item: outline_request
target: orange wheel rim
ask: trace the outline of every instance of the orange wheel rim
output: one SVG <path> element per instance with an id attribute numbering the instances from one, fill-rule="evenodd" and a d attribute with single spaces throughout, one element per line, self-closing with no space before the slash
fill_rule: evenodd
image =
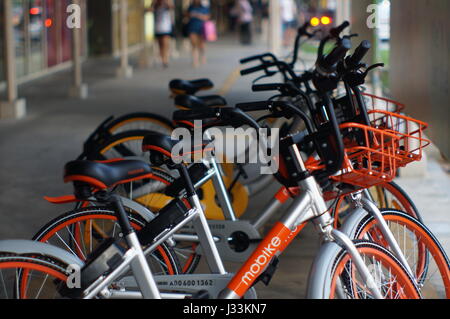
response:
<path id="1" fill-rule="evenodd" d="M 450 298 L 450 269 L 449 269 L 445 258 L 432 238 L 431 238 L 424 232 L 422 228 L 417 228 L 415 223 L 408 219 L 397 215 L 385 215 L 384 217 L 386 221 L 394 221 L 408 227 L 409 230 L 417 237 L 419 249 L 418 254 L 418 259 L 416 273 L 418 276 L 423 274 L 425 269 L 426 263 L 427 249 L 435 257 L 435 261 L 443 279 L 447 298 Z M 364 228 L 368 231 L 377 222 L 373 220 Z M 362 238 L 367 232 L 362 231 L 359 237 Z"/>
<path id="2" fill-rule="evenodd" d="M 81 222 L 88 221 L 94 219 L 102 219 L 114 221 L 118 221 L 116 216 L 102 215 L 90 215 L 88 216 L 81 216 L 74 219 L 69 220 L 61 224 L 54 228 L 41 239 L 38 241 L 45 242 L 60 230 L 72 224 L 76 223 L 76 225 Z M 166 264 L 169 275 L 174 275 L 175 271 L 170 262 L 170 258 L 169 258 L 164 250 L 160 245 L 157 249 Z M 138 232 L 142 227 L 134 222 L 131 222 L 132 227 Z M 79 257 L 83 260 L 84 258 Z M 80 243 L 77 243 L 77 247 L 78 245 Z"/>
<path id="3" fill-rule="evenodd" d="M 415 288 L 402 268 L 398 264 L 391 262 L 386 259 L 386 255 L 380 250 L 369 247 L 358 248 L 359 253 L 365 253 L 372 256 L 378 257 L 380 262 L 386 267 L 392 270 L 396 274 L 398 278 L 402 279 L 407 284 L 401 289 L 397 286 L 398 293 L 400 298 L 403 299 L 409 298 L 416 299 L 420 298 Z M 349 260 L 350 260 L 350 256 L 346 255 L 339 263 L 333 276 L 331 286 L 330 299 L 335 299 L 335 290 L 338 276 L 341 274 Z M 355 273 L 355 267 L 352 267 L 352 276 L 354 279 Z"/>
<path id="4" fill-rule="evenodd" d="M 28 281 L 26 279 L 30 270 L 40 271 L 49 275 L 55 278 L 65 282 L 67 280 L 67 276 L 56 270 L 42 265 L 32 263 L 22 262 L 7 262 L 5 263 L 0 263 L 0 269 L 14 268 L 23 269 L 23 273 L 24 275 L 20 284 L 21 299 L 27 299 L 26 292 L 27 285 Z"/>

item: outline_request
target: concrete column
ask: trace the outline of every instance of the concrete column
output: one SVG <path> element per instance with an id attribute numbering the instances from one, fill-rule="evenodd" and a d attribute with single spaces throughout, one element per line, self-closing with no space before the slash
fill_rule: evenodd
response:
<path id="1" fill-rule="evenodd" d="M 269 47 L 271 52 L 277 55 L 281 54 L 282 48 L 282 26 L 280 6 L 280 2 L 277 0 L 273 0 L 269 2 Z"/>
<path id="2" fill-rule="evenodd" d="M 117 76 L 121 78 L 131 78 L 133 73 L 133 69 L 129 64 L 128 37 L 128 0 L 120 0 L 119 4 L 120 8 L 119 14 L 120 16 L 119 20 L 120 20 L 119 24 L 120 30 L 120 44 L 121 50 L 120 54 L 121 58 L 121 64 L 117 71 Z"/>
<path id="3" fill-rule="evenodd" d="M 368 28 L 368 20 L 373 11 L 368 12 L 369 6 L 374 4 L 377 1 L 371 0 L 352 0 L 351 3 L 351 19 L 349 20 L 351 23 L 351 32 L 359 34 L 359 37 L 353 39 L 354 44 L 355 48 L 361 40 L 369 40 L 372 44 L 372 48 L 366 56 L 367 57 L 363 60 L 370 65 L 380 61 L 376 60 L 377 45 L 376 28 Z M 374 88 L 374 93 L 380 94 L 381 87 L 379 77 L 379 70 L 371 71 L 370 81 Z"/>
<path id="4" fill-rule="evenodd" d="M 351 17 L 351 0 L 339 0 L 338 2 L 337 0 L 336 17 L 336 25 L 339 25 L 345 21 L 350 21 Z"/>
<path id="5" fill-rule="evenodd" d="M 18 99 L 15 53 L 15 47 L 12 20 L 12 0 L 3 0 L 4 11 L 5 55 L 5 64 L 7 87 L 7 101 L 0 101 L 0 118 L 23 118 L 26 114 L 26 103 L 24 99 Z"/>
<path id="6" fill-rule="evenodd" d="M 73 81 L 72 85 L 69 91 L 69 96 L 77 98 L 86 99 L 88 96 L 88 89 L 87 84 L 82 82 L 82 58 L 81 54 L 82 36 L 82 25 L 81 28 L 76 28 L 76 27 L 72 29 L 73 36 L 72 37 L 72 47 L 73 65 L 72 69 Z M 81 0 L 74 0 L 73 3 L 81 7 Z"/>
<path id="7" fill-rule="evenodd" d="M 146 16 L 145 7 L 145 0 L 141 0 L 142 16 L 141 31 L 142 29 L 141 37 L 142 49 L 140 53 L 139 60 L 139 67 L 143 68 L 147 68 L 151 65 L 150 60 L 150 50 L 149 43 L 147 42 L 145 30 L 145 14 Z"/>
<path id="8" fill-rule="evenodd" d="M 424 132 L 435 144 L 446 158 L 450 158 L 450 109 L 449 105 L 450 97 L 450 61 L 449 57 L 450 43 L 449 31 L 450 27 L 450 21 L 448 15 L 450 8 L 450 1 L 444 0 L 423 1 L 419 0 L 409 0 L 408 5 L 404 5 L 402 1 L 391 1 L 391 54 L 390 83 L 392 96 L 406 105 L 405 111 L 411 116 L 425 122 L 429 123 L 429 128 Z"/>

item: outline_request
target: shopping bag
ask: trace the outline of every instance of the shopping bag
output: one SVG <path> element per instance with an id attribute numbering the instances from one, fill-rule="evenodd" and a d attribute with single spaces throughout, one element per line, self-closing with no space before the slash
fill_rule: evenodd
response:
<path id="1" fill-rule="evenodd" d="M 206 21 L 204 24 L 203 29 L 204 37 L 206 41 L 211 42 L 217 41 L 217 32 L 215 23 L 212 21 Z"/>

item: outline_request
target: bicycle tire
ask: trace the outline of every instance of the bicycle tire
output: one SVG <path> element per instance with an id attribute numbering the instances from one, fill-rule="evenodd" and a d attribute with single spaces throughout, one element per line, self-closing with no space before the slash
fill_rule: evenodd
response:
<path id="1" fill-rule="evenodd" d="M 64 297 L 59 294 L 59 288 L 66 283 L 69 275 L 68 270 L 68 266 L 60 261 L 51 257 L 33 254 L 34 255 L 19 255 L 8 253 L 0 253 L 0 281 L 3 287 L 0 290 L 0 299 L 59 299 Z M 36 282 L 40 277 L 40 273 L 43 276 L 42 281 Z M 36 291 L 37 295 L 31 293 Z"/>
<path id="2" fill-rule="evenodd" d="M 142 141 L 149 131 L 141 130 L 131 131 L 118 134 L 110 138 L 101 145 L 97 146 L 96 150 L 90 153 L 90 160 L 105 160 L 115 158 L 127 157 L 133 152 L 133 157 L 137 157 L 145 161 L 148 161 L 148 153 L 142 151 L 141 145 Z M 202 186 L 199 192 L 200 199 L 204 207 L 207 218 L 212 219 L 224 219 L 222 210 L 217 201 L 214 185 L 212 181 L 209 181 Z M 236 184 L 231 192 L 231 200 L 235 213 L 236 217 L 242 216 L 245 212 L 248 206 L 248 194 L 246 188 L 239 183 Z M 230 185 L 232 180 L 225 176 L 223 179 L 226 187 Z M 125 143 L 133 143 L 133 145 L 125 145 Z M 166 172 L 169 176 L 171 175 Z"/>
<path id="3" fill-rule="evenodd" d="M 448 257 L 438 240 L 426 226 L 406 213 L 396 210 L 382 210 L 383 215 L 404 254 L 407 258 L 416 280 L 421 287 L 422 295 L 426 298 L 445 298 L 450 299 L 450 265 Z M 368 214 L 359 224 L 356 229 L 355 237 L 360 239 L 365 238 L 383 245 L 388 246 L 381 233 L 376 226 L 376 219 Z M 403 226 L 403 237 L 401 230 Z"/>
<path id="4" fill-rule="evenodd" d="M 356 248 L 361 255 L 364 261 L 368 262 L 365 257 L 370 257 L 369 261 L 378 261 L 378 263 L 367 265 L 377 283 L 385 299 L 398 299 L 386 297 L 399 297 L 402 299 L 420 299 L 420 294 L 413 280 L 408 274 L 402 264 L 385 248 L 375 243 L 367 241 L 354 241 Z M 340 297 L 347 297 L 353 299 L 374 298 L 369 293 L 367 285 L 357 278 L 356 268 L 352 265 L 350 256 L 345 250 L 341 250 L 333 262 L 333 267 L 330 274 L 331 282 L 329 299 L 333 299 L 337 297 L 337 293 L 339 282 L 339 277 L 343 275 L 343 283 L 340 290 L 344 292 Z M 393 280 L 395 280 L 395 285 L 386 290 L 385 287 L 386 283 L 380 280 L 385 280 L 387 274 L 384 271 L 382 277 L 380 273 L 374 273 L 381 270 L 381 266 L 389 270 L 388 274 L 392 273 Z M 345 269 L 348 272 L 344 273 Z"/>
<path id="5" fill-rule="evenodd" d="M 87 207 L 68 212 L 52 220 L 43 227 L 33 236 L 33 240 L 59 246 L 80 258 L 82 260 L 86 260 L 87 256 L 94 251 L 97 246 L 104 240 L 110 237 L 116 237 L 116 227 L 118 236 L 120 237 L 120 227 L 117 221 L 116 213 L 110 209 L 99 207 Z M 181 269 L 176 255 L 172 248 L 163 242 L 147 259 L 151 258 L 155 262 L 154 267 L 161 267 L 161 273 L 172 275 L 180 273 Z M 135 230 L 139 230 L 144 227 L 146 223 L 144 219 L 138 215 L 130 212 L 128 215 L 131 225 Z M 100 230 L 99 221 L 102 221 L 104 227 Z M 113 227 L 112 235 L 109 227 Z M 94 242 L 98 244 L 95 247 Z M 97 224 L 93 223 L 97 220 Z M 107 225 L 104 224 L 107 220 Z M 90 237 L 85 238 L 86 235 Z"/>
<path id="6" fill-rule="evenodd" d="M 171 121 L 165 117 L 157 114 L 146 112 L 136 112 L 123 115 L 115 119 L 109 123 L 105 128 L 110 134 L 116 134 L 131 130 L 143 129 L 150 130 L 166 134 L 170 134 L 175 127 Z"/>

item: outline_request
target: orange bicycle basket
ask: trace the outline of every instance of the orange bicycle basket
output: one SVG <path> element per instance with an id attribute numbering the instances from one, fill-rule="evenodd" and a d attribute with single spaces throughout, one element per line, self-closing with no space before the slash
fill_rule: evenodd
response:
<path id="1" fill-rule="evenodd" d="M 366 107 L 368 111 L 381 110 L 395 113 L 399 113 L 404 110 L 406 106 L 405 105 L 393 100 L 382 97 L 381 97 L 366 93 L 362 93 L 363 97 L 364 95 Z"/>
<path id="2" fill-rule="evenodd" d="M 395 135 L 399 138 L 396 147 L 396 151 L 397 167 L 403 167 L 414 161 L 421 161 L 423 154 L 423 149 L 431 143 L 431 141 L 425 138 L 423 132 L 428 127 L 427 123 L 413 119 L 404 115 L 386 111 L 377 110 L 368 112 L 371 119 L 372 125 L 374 128 L 387 131 Z"/>
<path id="3" fill-rule="evenodd" d="M 345 150 L 344 163 L 342 168 L 339 173 L 329 178 L 337 182 L 353 185 L 364 188 L 368 188 L 380 184 L 391 181 L 396 177 L 397 161 L 395 154 L 400 137 L 387 130 L 380 129 L 356 123 L 345 123 L 340 126 L 344 136 L 344 144 Z M 311 159 L 306 162 L 308 169 L 313 171 L 324 168 L 319 159 L 315 161 Z"/>

